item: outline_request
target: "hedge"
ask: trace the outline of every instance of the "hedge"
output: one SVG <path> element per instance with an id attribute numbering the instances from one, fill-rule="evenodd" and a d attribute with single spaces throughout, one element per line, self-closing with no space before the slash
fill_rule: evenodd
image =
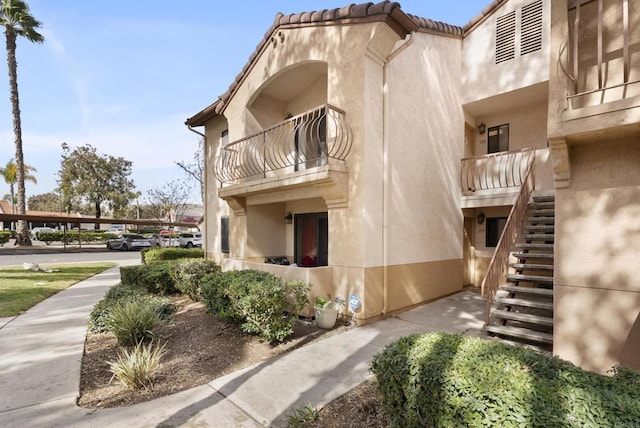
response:
<path id="1" fill-rule="evenodd" d="M 197 258 L 204 259 L 204 250 L 201 248 L 194 248 L 190 249 L 170 247 L 156 247 L 154 248 L 146 248 L 141 251 L 142 264 L 149 264 L 161 261 L 177 260 L 187 258 Z"/>
<path id="2" fill-rule="evenodd" d="M 198 259 L 186 259 L 173 264 L 170 275 L 177 289 L 181 292 L 188 295 L 192 300 L 196 301 L 200 300 L 200 290 L 202 278 L 206 275 L 220 271 L 220 267 L 214 262 L 210 260 Z"/>
<path id="3" fill-rule="evenodd" d="M 2 246 L 10 240 L 12 235 L 11 231 L 0 231 L 0 246 Z"/>
<path id="4" fill-rule="evenodd" d="M 395 427 L 454 426 L 480 427 L 485 426 L 513 427 L 530 426 L 584 426 L 633 427 L 640 426 L 640 374 L 630 369 L 616 368 L 612 377 L 587 372 L 568 362 L 555 357 L 541 355 L 532 350 L 482 339 L 441 333 L 407 336 L 389 345 L 373 358 L 372 367 L 382 399 L 383 410 Z"/>
<path id="5" fill-rule="evenodd" d="M 76 230 L 70 230 L 66 232 L 66 243 L 65 240 L 65 236 L 63 231 L 44 232 L 38 232 L 36 235 L 37 239 L 44 242 L 48 245 L 52 242 L 64 242 L 67 244 L 78 243 L 78 234 L 83 243 L 102 242 L 117 236 L 111 233 L 106 233 L 100 230 L 90 231 L 83 230 L 79 232 Z"/>
<path id="6" fill-rule="evenodd" d="M 174 269 L 173 262 L 158 262 L 152 264 L 146 265 L 124 266 L 120 268 L 121 284 L 126 285 L 139 286 L 150 292 L 160 294 L 175 294 L 179 293 L 173 277 L 171 273 Z"/>
<path id="7" fill-rule="evenodd" d="M 309 285 L 297 280 L 285 281 L 270 273 L 256 270 L 221 272 L 208 275 L 203 278 L 201 286 L 201 296 L 206 307 L 216 315 L 226 320 L 234 320 L 239 322 L 243 331 L 250 334 L 256 334 L 271 342 L 284 342 L 293 332 L 293 327 L 299 313 L 309 302 L 308 297 Z"/>

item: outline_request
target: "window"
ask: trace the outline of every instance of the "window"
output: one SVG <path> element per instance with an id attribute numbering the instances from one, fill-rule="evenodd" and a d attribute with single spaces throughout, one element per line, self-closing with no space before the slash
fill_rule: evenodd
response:
<path id="1" fill-rule="evenodd" d="M 221 133 L 220 144 L 223 148 L 225 146 L 229 143 L 228 132 L 228 128 L 227 130 L 223 130 Z"/>
<path id="2" fill-rule="evenodd" d="M 294 216 L 295 229 L 294 238 L 295 242 L 294 257 L 295 261 L 298 266 L 304 267 L 327 266 L 328 262 L 328 214 L 325 212 L 322 213 L 300 214 Z"/>
<path id="3" fill-rule="evenodd" d="M 507 220 L 507 217 L 495 217 L 491 218 L 486 218 L 486 240 L 485 247 L 496 247 L 501 235 Z"/>
<path id="4" fill-rule="evenodd" d="M 221 242 L 221 252 L 227 254 L 230 252 L 229 245 L 229 216 L 223 216 L 220 220 Z"/>
<path id="5" fill-rule="evenodd" d="M 507 151 L 509 150 L 509 125 L 507 124 L 494 127 L 490 127 L 488 131 L 488 154 Z"/>
<path id="6" fill-rule="evenodd" d="M 303 168 L 308 168 L 325 165 L 327 161 L 326 134 L 326 112 L 325 107 L 310 113 L 300 116 L 295 122 L 296 129 L 294 142 L 296 154 L 296 159 L 295 170 L 297 171 Z"/>

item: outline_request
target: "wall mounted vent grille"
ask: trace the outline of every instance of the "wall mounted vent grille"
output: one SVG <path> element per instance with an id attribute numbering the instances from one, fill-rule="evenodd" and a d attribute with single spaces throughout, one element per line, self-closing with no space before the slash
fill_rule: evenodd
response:
<path id="1" fill-rule="evenodd" d="M 515 58 L 516 15 L 515 10 L 509 13 L 498 18 L 496 28 L 496 46 L 495 63 L 498 64 Z"/>
<path id="2" fill-rule="evenodd" d="M 522 7 L 521 30 L 521 39 L 520 54 L 525 55 L 542 49 L 542 34 L 543 12 L 543 5 L 542 0 L 539 0 Z"/>

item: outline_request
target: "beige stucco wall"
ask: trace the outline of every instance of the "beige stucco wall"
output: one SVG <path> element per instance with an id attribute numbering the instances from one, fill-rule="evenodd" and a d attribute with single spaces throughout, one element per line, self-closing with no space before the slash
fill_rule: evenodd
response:
<path id="1" fill-rule="evenodd" d="M 465 37 L 462 48 L 464 73 L 462 77 L 463 87 L 463 104 L 547 81 L 549 77 L 550 0 L 543 0 L 543 15 L 542 50 L 521 56 L 516 48 L 516 58 L 495 65 L 495 41 L 496 19 L 516 9 L 516 22 L 520 22 L 520 11 L 523 5 L 529 4 L 532 0 L 513 0 L 506 2 L 478 27 Z M 519 33 L 519 24 L 516 25 Z"/>
<path id="2" fill-rule="evenodd" d="M 640 135 L 620 141 L 611 141 L 570 146 L 569 151 L 572 172 L 571 183 L 568 188 L 556 190 L 555 300 L 554 353 L 587 369 L 603 372 L 619 361 L 640 369 L 640 282 L 636 273 L 640 256 L 640 229 L 638 222 L 640 210 Z"/>

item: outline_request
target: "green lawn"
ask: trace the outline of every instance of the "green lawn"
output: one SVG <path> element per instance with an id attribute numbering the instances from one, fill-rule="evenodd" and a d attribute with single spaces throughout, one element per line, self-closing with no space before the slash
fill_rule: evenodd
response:
<path id="1" fill-rule="evenodd" d="M 0 317 L 6 317 L 18 315 L 45 299 L 58 292 L 76 283 L 116 265 L 115 263 L 95 263 L 87 264 L 40 266 L 60 271 L 49 273 L 26 270 L 22 267 L 14 267 L 0 268 Z"/>

